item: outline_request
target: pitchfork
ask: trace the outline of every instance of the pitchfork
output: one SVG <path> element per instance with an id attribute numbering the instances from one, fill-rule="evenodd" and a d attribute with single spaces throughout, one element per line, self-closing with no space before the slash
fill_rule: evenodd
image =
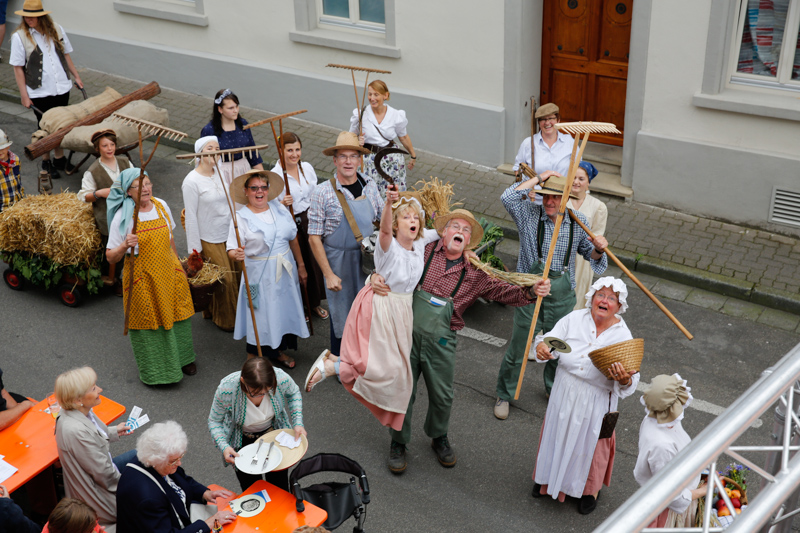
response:
<path id="1" fill-rule="evenodd" d="M 130 234 L 136 234 L 140 202 L 142 190 L 142 182 L 146 168 L 156 151 L 162 136 L 166 136 L 169 140 L 182 140 L 187 134 L 158 124 L 118 113 L 112 113 L 111 118 L 136 127 L 138 131 L 140 163 L 139 185 L 133 216 L 133 223 Z M 125 308 L 124 335 L 127 335 L 129 322 L 134 280 L 133 270 L 135 258 L 134 248 L 131 248 L 130 259 L 130 270 L 128 296 Z M 145 162 L 142 142 L 143 138 L 143 130 L 147 136 L 155 135 L 156 139 L 151 153 Z"/>

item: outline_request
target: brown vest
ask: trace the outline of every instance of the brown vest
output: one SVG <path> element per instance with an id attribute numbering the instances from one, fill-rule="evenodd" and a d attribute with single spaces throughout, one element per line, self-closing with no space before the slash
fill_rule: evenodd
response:
<path id="1" fill-rule="evenodd" d="M 108 237 L 107 204 L 106 198 L 98 198 L 92 205 L 95 219 L 101 235 Z M 94 178 L 97 190 L 112 187 L 113 181 L 106 170 L 101 164 L 99 157 L 88 169 Z M 116 156 L 117 165 L 120 171 L 129 168 L 129 163 L 127 158 L 120 156 Z"/>

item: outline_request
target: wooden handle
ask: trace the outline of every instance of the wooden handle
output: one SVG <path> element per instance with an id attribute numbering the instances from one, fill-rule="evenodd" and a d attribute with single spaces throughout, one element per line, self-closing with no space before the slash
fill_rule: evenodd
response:
<path id="1" fill-rule="evenodd" d="M 689 340 L 693 340 L 693 336 L 678 320 L 660 301 L 657 297 L 650 292 L 632 273 L 607 247 L 604 251 L 614 262 L 665 314 Z M 569 213 L 572 219 L 594 240 L 595 236 L 587 226 L 571 211 Z"/>

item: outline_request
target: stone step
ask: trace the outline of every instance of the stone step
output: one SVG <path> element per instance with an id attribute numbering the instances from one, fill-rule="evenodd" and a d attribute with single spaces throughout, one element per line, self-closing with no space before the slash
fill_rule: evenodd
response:
<path id="1" fill-rule="evenodd" d="M 589 142 L 584 151 L 583 158 L 592 162 L 597 166 L 598 163 L 613 165 L 617 167 L 621 167 L 622 161 L 622 147 L 603 144 L 593 142 Z"/>

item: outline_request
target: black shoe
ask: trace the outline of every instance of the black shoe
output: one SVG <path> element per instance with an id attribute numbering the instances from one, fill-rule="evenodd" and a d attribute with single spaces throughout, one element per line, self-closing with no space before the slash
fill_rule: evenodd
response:
<path id="1" fill-rule="evenodd" d="M 531 494 L 533 498 L 540 498 L 544 496 L 541 492 L 541 485 L 537 483 L 534 483 L 532 491 L 532 494 Z"/>
<path id="2" fill-rule="evenodd" d="M 591 495 L 583 495 L 580 500 L 578 508 L 578 512 L 583 515 L 589 514 L 595 510 L 597 505 L 597 500 L 599 497 L 599 492 L 597 499 Z"/>
<path id="3" fill-rule="evenodd" d="M 53 158 L 52 161 L 54 167 L 58 170 L 69 172 L 73 171 L 75 166 L 68 162 L 67 157 L 63 156 L 60 158 Z"/>
<path id="4" fill-rule="evenodd" d="M 61 175 L 52 163 L 51 160 L 42 160 L 42 170 L 47 171 L 50 175 L 51 179 L 60 179 Z"/>
<path id="5" fill-rule="evenodd" d="M 448 468 L 455 466 L 457 460 L 454 452 L 449 443 L 447 435 L 432 439 L 431 446 L 433 448 L 441 465 Z"/>
<path id="6" fill-rule="evenodd" d="M 395 474 L 400 474 L 405 471 L 407 464 L 405 456 L 406 449 L 405 445 L 396 441 L 392 440 L 390 448 L 390 455 L 387 464 L 390 471 Z"/>
<path id="7" fill-rule="evenodd" d="M 197 374 L 197 367 L 194 361 L 182 367 L 182 371 L 185 375 L 192 376 Z"/>

